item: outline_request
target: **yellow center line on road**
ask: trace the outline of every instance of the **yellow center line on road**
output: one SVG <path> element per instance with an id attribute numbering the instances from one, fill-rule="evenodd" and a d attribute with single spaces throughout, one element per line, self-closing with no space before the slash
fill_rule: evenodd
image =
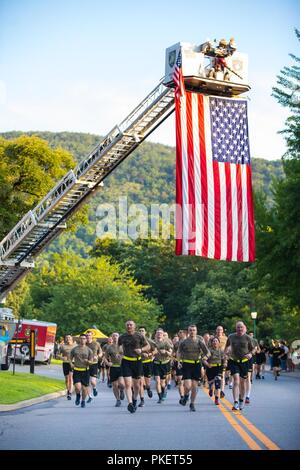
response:
<path id="1" fill-rule="evenodd" d="M 251 450 L 263 450 L 246 431 L 240 426 L 238 422 L 228 410 L 221 403 L 218 407 L 226 419 L 230 424 L 233 428 L 240 436 L 248 446 Z M 208 391 L 204 389 L 201 389 L 208 395 Z"/>
<path id="2" fill-rule="evenodd" d="M 242 415 L 240 411 L 236 411 L 235 415 L 253 435 L 257 437 L 269 450 L 282 450 L 272 441 L 263 433 L 246 418 Z M 232 405 L 231 405 L 229 401 L 224 398 L 220 400 L 223 403 L 231 410 Z"/>

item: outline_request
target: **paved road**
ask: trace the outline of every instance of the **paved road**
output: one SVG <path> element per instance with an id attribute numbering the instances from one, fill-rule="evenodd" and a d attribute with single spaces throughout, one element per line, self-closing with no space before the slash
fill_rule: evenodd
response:
<path id="1" fill-rule="evenodd" d="M 269 373 L 264 381 L 254 382 L 252 402 L 242 414 L 234 415 L 230 410 L 231 395 L 228 389 L 222 407 L 216 407 L 208 396 L 205 390 L 199 389 L 197 412 L 192 414 L 188 408 L 179 406 L 176 388 L 169 391 L 167 400 L 158 406 L 156 395 L 151 399 L 146 398 L 146 406 L 132 415 L 127 411 L 125 401 L 120 409 L 115 408 L 112 392 L 105 384 L 99 383 L 99 396 L 85 410 L 74 406 L 74 400 L 70 402 L 64 397 L 17 411 L 0 414 L 0 440 L 2 449 L 103 449 L 108 450 L 139 449 L 168 449 L 172 450 L 217 449 L 299 449 L 300 437 L 300 379 L 283 375 L 276 384 Z M 50 376 L 61 376 L 61 366 L 38 366 L 37 372 Z"/>

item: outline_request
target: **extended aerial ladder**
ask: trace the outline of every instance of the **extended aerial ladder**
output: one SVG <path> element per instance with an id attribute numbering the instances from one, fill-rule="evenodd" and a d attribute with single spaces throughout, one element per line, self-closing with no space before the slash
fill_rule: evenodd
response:
<path id="1" fill-rule="evenodd" d="M 41 201 L 38 205 L 28 212 L 0 243 L 0 299 L 5 297 L 14 287 L 34 266 L 34 259 L 66 226 L 66 222 L 72 214 L 80 208 L 97 190 L 107 176 L 147 138 L 159 125 L 174 112 L 174 90 L 163 85 L 162 79 L 148 96 L 118 125 L 114 127 L 86 158 L 79 163 L 74 170 L 70 170 Z"/>
<path id="2" fill-rule="evenodd" d="M 180 56 L 182 61 L 182 71 L 186 88 L 192 91 L 197 91 L 230 97 L 236 96 L 249 90 L 247 82 L 247 54 L 235 53 L 228 63 L 228 69 L 234 73 L 228 82 L 218 76 L 211 80 L 207 74 L 205 64 L 206 57 L 202 46 L 197 46 L 186 43 L 177 43 L 166 50 L 165 76 L 154 89 L 120 124 L 114 127 L 86 158 L 79 163 L 74 170 L 70 170 L 42 200 L 38 205 L 28 212 L 0 243 L 0 301 L 34 266 L 34 260 L 37 256 L 66 226 L 66 222 L 73 213 L 77 210 L 95 194 L 105 178 L 149 136 L 156 128 L 172 114 L 175 108 L 173 75 Z"/>

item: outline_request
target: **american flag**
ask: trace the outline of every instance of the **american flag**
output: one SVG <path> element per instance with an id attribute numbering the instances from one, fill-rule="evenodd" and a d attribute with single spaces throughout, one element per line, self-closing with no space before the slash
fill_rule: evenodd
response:
<path id="1" fill-rule="evenodd" d="M 182 73 L 182 57 L 181 50 L 179 50 L 178 56 L 176 62 L 173 75 L 173 80 L 175 84 L 175 95 L 176 99 L 180 100 L 180 97 L 184 95 L 185 91 L 184 81 Z"/>
<path id="2" fill-rule="evenodd" d="M 176 200 L 177 204 L 176 227 L 176 255 L 194 255 L 231 261 L 255 261 L 255 239 L 254 220 L 248 128 L 247 100 L 206 96 L 200 94 L 185 92 L 180 98 L 176 98 Z"/>

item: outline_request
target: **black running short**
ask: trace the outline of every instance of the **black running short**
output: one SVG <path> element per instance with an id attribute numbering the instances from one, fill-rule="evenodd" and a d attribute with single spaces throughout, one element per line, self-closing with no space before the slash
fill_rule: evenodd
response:
<path id="1" fill-rule="evenodd" d="M 63 368 L 63 372 L 64 376 L 68 376 L 69 374 L 73 372 L 71 366 L 69 362 L 63 362 L 62 366 Z"/>
<path id="2" fill-rule="evenodd" d="M 187 363 L 183 362 L 182 367 L 182 375 L 183 380 L 192 380 L 199 381 L 201 377 L 201 364 L 199 363 L 194 364 L 190 363 Z"/>
<path id="3" fill-rule="evenodd" d="M 221 366 L 215 366 L 210 368 L 208 367 L 206 368 L 206 372 L 207 378 L 209 382 L 215 379 L 216 376 L 220 376 L 221 378 L 223 371 L 223 367 Z"/>
<path id="4" fill-rule="evenodd" d="M 158 363 L 153 362 L 153 373 L 154 377 L 160 377 L 161 380 L 165 379 L 168 373 L 168 367 L 167 367 L 169 363 L 164 364 Z"/>
<path id="5" fill-rule="evenodd" d="M 147 378 L 151 378 L 153 374 L 153 365 L 152 361 L 150 362 L 142 363 L 143 371 L 143 376 Z"/>
<path id="6" fill-rule="evenodd" d="M 73 376 L 73 384 L 80 383 L 84 386 L 88 388 L 90 379 L 89 369 L 87 369 L 84 371 L 78 371 L 74 369 Z"/>
<path id="7" fill-rule="evenodd" d="M 265 364 L 266 362 L 266 354 L 264 353 L 257 353 L 256 358 L 258 366 L 259 365 Z"/>
<path id="8" fill-rule="evenodd" d="M 121 363 L 122 375 L 124 377 L 131 377 L 134 379 L 140 379 L 143 374 L 143 369 L 141 360 L 133 361 L 127 360 L 123 358 Z"/>
<path id="9" fill-rule="evenodd" d="M 94 363 L 96 364 L 91 364 L 89 368 L 90 377 L 95 377 L 95 378 L 97 377 L 98 369 L 98 363 Z"/>
<path id="10" fill-rule="evenodd" d="M 249 366 L 249 360 L 248 360 L 244 362 L 238 362 L 230 359 L 228 362 L 228 364 L 231 375 L 238 374 L 239 374 L 241 378 L 246 379 L 248 378 Z"/>
<path id="11" fill-rule="evenodd" d="M 122 373 L 121 366 L 119 367 L 110 367 L 110 382 L 112 382 L 112 383 L 117 380 L 122 376 Z"/>

